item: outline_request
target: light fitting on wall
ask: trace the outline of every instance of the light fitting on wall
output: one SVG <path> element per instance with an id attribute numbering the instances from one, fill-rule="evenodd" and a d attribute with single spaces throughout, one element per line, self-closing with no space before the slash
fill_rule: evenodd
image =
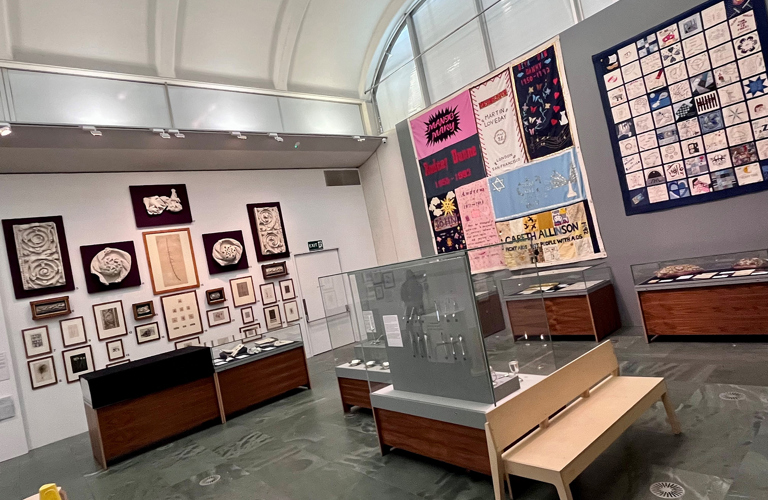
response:
<path id="1" fill-rule="evenodd" d="M 4 137 L 9 135 L 12 133 L 12 129 L 10 124 L 8 123 L 0 123 L 0 136 Z"/>
<path id="2" fill-rule="evenodd" d="M 177 138 L 181 139 L 185 138 L 185 135 L 181 132 L 179 130 L 173 129 L 169 129 L 167 133 L 172 134 Z"/>
<path id="3" fill-rule="evenodd" d="M 103 135 L 101 131 L 97 130 L 98 129 L 94 126 L 83 126 L 82 129 L 91 133 L 91 135 L 96 137 L 100 137 Z"/>
<path id="4" fill-rule="evenodd" d="M 164 139 L 170 139 L 171 136 L 164 129 L 160 128 L 153 128 L 152 131 L 154 133 L 159 134 L 160 137 Z"/>
<path id="5" fill-rule="evenodd" d="M 285 140 L 276 133 L 269 133 L 268 136 L 274 139 L 278 142 L 282 142 Z"/>
<path id="6" fill-rule="evenodd" d="M 358 135 L 356 135 L 352 137 L 352 138 L 359 142 L 364 142 L 366 139 Z"/>
<path id="7" fill-rule="evenodd" d="M 243 140 L 247 139 L 247 136 L 238 131 L 233 131 L 229 134 L 232 136 L 237 138 Z"/>

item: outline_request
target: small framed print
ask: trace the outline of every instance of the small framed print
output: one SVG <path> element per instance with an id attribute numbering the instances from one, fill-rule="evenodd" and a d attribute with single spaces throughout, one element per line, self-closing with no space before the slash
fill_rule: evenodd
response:
<path id="1" fill-rule="evenodd" d="M 301 320 L 298 304 L 296 300 L 292 300 L 284 303 L 283 306 L 285 314 L 286 322 L 290 323 Z"/>
<path id="2" fill-rule="evenodd" d="M 133 314 L 136 321 L 141 321 L 155 316 L 156 314 L 154 308 L 154 303 L 151 299 L 150 301 L 137 303 L 132 305 Z"/>
<path id="3" fill-rule="evenodd" d="M 198 275 L 190 231 L 188 228 L 148 232 L 142 233 L 149 267 L 151 280 L 154 294 L 159 295 L 171 292 L 175 292 L 199 287 Z"/>
<path id="4" fill-rule="evenodd" d="M 52 356 L 46 357 L 28 361 L 28 367 L 32 389 L 34 390 L 48 386 L 57 384 L 58 382 L 54 360 Z"/>
<path id="5" fill-rule="evenodd" d="M 388 271 L 390 272 L 386 272 L 382 273 L 383 282 L 384 288 L 393 288 L 395 287 L 395 283 L 394 272 L 392 271 Z"/>
<path id="6" fill-rule="evenodd" d="M 206 300 L 209 305 L 212 305 L 225 302 L 226 298 L 224 288 L 215 288 L 217 289 L 207 290 L 206 293 Z"/>
<path id="7" fill-rule="evenodd" d="M 372 275 L 373 283 L 374 285 L 382 284 L 383 280 L 382 273 L 381 271 L 374 271 Z"/>
<path id="8" fill-rule="evenodd" d="M 383 300 L 385 295 L 384 294 L 384 289 L 381 285 L 377 285 L 376 287 L 375 285 L 375 296 L 377 300 Z"/>
<path id="9" fill-rule="evenodd" d="M 294 284 L 292 279 L 287 279 L 285 280 L 281 280 L 279 283 L 281 294 L 283 300 L 288 300 L 296 298 L 296 292 L 295 294 Z"/>
<path id="10" fill-rule="evenodd" d="M 230 280 L 230 285 L 233 298 L 234 306 L 239 307 L 256 303 L 257 299 L 255 293 L 252 276 L 246 276 L 244 277 Z"/>
<path id="11" fill-rule="evenodd" d="M 263 276 L 265 280 L 271 279 L 288 275 L 288 272 L 286 263 L 285 261 L 276 263 L 264 264 L 261 267 Z"/>
<path id="12" fill-rule="evenodd" d="M 273 283 L 266 283 L 260 285 L 260 290 L 262 301 L 264 305 L 273 304 L 277 302 L 277 298 L 275 288 Z"/>
<path id="13" fill-rule="evenodd" d="M 101 341 L 117 337 L 123 336 L 128 334 L 123 307 L 122 300 L 93 305 L 93 311 L 97 329 L 97 338 Z"/>
<path id="14" fill-rule="evenodd" d="M 125 364 L 130 362 L 130 360 L 128 359 L 125 359 L 111 363 L 106 364 L 106 368 L 108 368 L 119 365 Z"/>
<path id="15" fill-rule="evenodd" d="M 187 336 L 203 334 L 203 326 L 196 291 L 189 291 L 161 297 L 161 302 L 167 330 L 168 340 L 173 341 Z"/>
<path id="16" fill-rule="evenodd" d="M 211 346 L 214 347 L 220 346 L 234 341 L 234 337 L 232 336 L 226 336 L 211 341 Z"/>
<path id="17" fill-rule="evenodd" d="M 243 336 L 244 339 L 249 339 L 246 341 L 256 340 L 262 336 L 260 331 L 261 327 L 260 323 L 256 322 L 257 323 L 240 328 L 240 332 Z"/>
<path id="18" fill-rule="evenodd" d="M 68 296 L 54 298 L 35 301 L 31 301 L 30 305 L 32 312 L 32 316 L 34 320 L 42 320 L 54 317 L 71 314 L 71 310 Z"/>
<path id="19" fill-rule="evenodd" d="M 225 306 L 225 307 L 207 311 L 207 316 L 209 327 L 213 327 L 218 326 L 232 322 L 230 311 L 229 307 Z"/>
<path id="20" fill-rule="evenodd" d="M 253 323 L 255 320 L 253 308 L 249 306 L 242 309 L 241 308 L 241 313 L 243 324 L 246 325 Z"/>
<path id="21" fill-rule="evenodd" d="M 75 346 L 87 343 L 87 338 L 83 316 L 75 318 L 60 320 L 60 327 L 63 345 L 66 348 Z"/>
<path id="22" fill-rule="evenodd" d="M 158 322 L 153 322 L 148 324 L 138 325 L 134 328 L 137 344 L 142 344 L 150 342 L 159 340 L 161 337 Z"/>
<path id="23" fill-rule="evenodd" d="M 264 313 L 266 325 L 267 330 L 271 330 L 276 329 L 282 327 L 282 320 L 279 305 L 273 305 L 275 306 L 265 307 L 264 309 Z"/>
<path id="24" fill-rule="evenodd" d="M 193 338 L 175 342 L 175 349 L 180 349 L 191 346 L 202 346 L 201 342 L 199 337 L 195 337 Z"/>
<path id="25" fill-rule="evenodd" d="M 106 344 L 108 356 L 109 361 L 113 361 L 125 358 L 125 355 L 123 343 L 121 339 L 111 341 Z"/>
<path id="26" fill-rule="evenodd" d="M 87 346 L 65 351 L 62 354 L 64 361 L 67 383 L 73 383 L 78 381 L 81 375 L 94 371 L 94 364 L 91 346 Z"/>
<path id="27" fill-rule="evenodd" d="M 52 348 L 48 328 L 47 326 L 43 326 L 34 328 L 22 330 L 26 357 L 31 358 L 52 353 Z"/>

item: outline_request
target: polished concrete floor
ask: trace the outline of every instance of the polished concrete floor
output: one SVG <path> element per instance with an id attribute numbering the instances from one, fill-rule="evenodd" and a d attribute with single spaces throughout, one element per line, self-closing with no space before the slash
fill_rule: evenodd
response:
<path id="1" fill-rule="evenodd" d="M 492 487 L 488 478 L 397 450 L 383 458 L 379 453 L 372 415 L 364 410 L 343 415 L 330 354 L 310 359 L 312 391 L 300 391 L 217 426 L 210 427 L 102 471 L 93 463 L 87 433 L 33 451 L 25 456 L 0 464 L 0 499 L 21 499 L 35 492 L 43 482 L 55 482 L 66 487 L 72 500 L 154 500 L 219 499 L 236 500 L 433 499 L 456 500 L 493 499 Z M 742 342 L 657 342 L 647 345 L 636 330 L 626 330 L 612 336 L 624 375 L 665 376 L 685 433 L 673 437 L 660 404 L 649 411 L 571 485 L 576 500 L 678 498 L 703 500 L 768 499 L 768 400 L 768 343 Z M 544 484 L 513 478 L 516 500 L 556 500 L 555 489 Z M 553 343 L 556 362 L 560 366 L 595 345 L 590 341 L 557 341 Z M 651 485 L 668 482 L 666 488 L 653 495 Z"/>

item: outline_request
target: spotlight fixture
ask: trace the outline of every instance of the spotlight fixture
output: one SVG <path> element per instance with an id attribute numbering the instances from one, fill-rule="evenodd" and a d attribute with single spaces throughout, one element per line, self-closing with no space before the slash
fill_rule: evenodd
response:
<path id="1" fill-rule="evenodd" d="M 100 137 L 103 135 L 101 131 L 97 130 L 95 126 L 83 126 L 82 129 L 91 133 L 91 135 L 96 137 Z M 0 134 L 2 133 L 0 130 Z"/>
<path id="2" fill-rule="evenodd" d="M 150 130 L 154 133 L 159 134 L 160 137 L 164 139 L 170 139 L 171 136 L 164 129 L 160 128 L 154 128 Z"/>
<path id="3" fill-rule="evenodd" d="M 285 140 L 276 133 L 269 133 L 268 136 L 274 139 L 278 142 L 282 142 Z"/>
<path id="4" fill-rule="evenodd" d="M 358 135 L 356 135 L 352 137 L 352 138 L 359 142 L 364 142 L 365 140 L 366 139 Z"/>
<path id="5" fill-rule="evenodd" d="M 232 131 L 230 134 L 234 137 L 243 140 L 247 139 L 247 136 L 238 131 Z"/>
<path id="6" fill-rule="evenodd" d="M 172 134 L 177 138 L 181 139 L 185 138 L 185 135 L 178 130 L 176 129 L 169 129 L 167 133 Z"/>
<path id="7" fill-rule="evenodd" d="M 10 135 L 12 132 L 11 125 L 8 123 L 0 123 L 0 136 L 4 137 Z"/>

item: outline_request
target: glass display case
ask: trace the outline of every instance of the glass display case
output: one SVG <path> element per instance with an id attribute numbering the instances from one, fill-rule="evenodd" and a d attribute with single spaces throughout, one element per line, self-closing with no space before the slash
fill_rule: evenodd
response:
<path id="1" fill-rule="evenodd" d="M 266 335 L 260 334 L 251 337 L 247 337 L 210 348 L 215 371 L 218 371 L 240 365 L 300 346 L 303 346 L 300 326 L 296 324 L 281 329 L 268 331 Z"/>
<path id="2" fill-rule="evenodd" d="M 635 285 L 643 289 L 678 288 L 682 286 L 706 286 L 710 284 L 734 284 L 759 281 L 763 279 L 768 279 L 768 250 L 755 250 L 750 251 L 647 263 L 632 265 L 631 269 Z"/>

